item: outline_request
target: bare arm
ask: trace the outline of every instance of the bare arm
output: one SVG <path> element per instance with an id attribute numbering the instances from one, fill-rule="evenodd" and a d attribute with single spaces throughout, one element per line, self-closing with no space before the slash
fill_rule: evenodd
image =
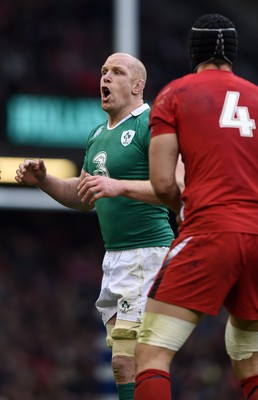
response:
<path id="1" fill-rule="evenodd" d="M 179 213 L 181 205 L 181 192 L 178 183 L 177 184 L 176 172 L 178 160 L 178 147 L 177 136 L 174 134 L 162 134 L 151 139 L 149 154 L 150 164 L 150 175 L 152 184 L 157 197 L 177 214 Z"/>
<path id="2" fill-rule="evenodd" d="M 96 200 L 103 197 L 107 197 L 111 198 L 113 197 L 122 196 L 140 201 L 142 201 L 153 204 L 161 204 L 161 201 L 157 197 L 149 180 L 144 181 L 128 180 L 119 180 L 99 175 L 93 176 L 87 173 L 85 173 L 84 177 L 81 181 L 78 187 L 79 191 L 79 195 L 83 201 L 89 202 L 90 205 L 93 205 Z"/>
<path id="3" fill-rule="evenodd" d="M 71 208 L 87 211 L 91 208 L 87 202 L 83 203 L 78 195 L 78 190 L 77 188 L 81 179 L 82 179 L 86 171 L 81 171 L 81 177 L 77 177 L 66 179 L 61 179 L 52 175 L 48 174 L 43 159 L 37 160 L 26 159 L 17 169 L 15 178 L 18 183 L 37 187 L 64 206 Z"/>
<path id="4" fill-rule="evenodd" d="M 178 157 L 176 169 L 175 175 L 176 173 L 176 180 L 181 192 L 182 193 L 185 187 L 185 168 L 184 164 L 182 160 L 181 154 L 179 154 Z"/>

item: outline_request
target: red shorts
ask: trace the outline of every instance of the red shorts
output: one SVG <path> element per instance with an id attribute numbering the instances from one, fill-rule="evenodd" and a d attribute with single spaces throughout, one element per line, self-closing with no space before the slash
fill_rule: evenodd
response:
<path id="1" fill-rule="evenodd" d="M 217 315 L 224 304 L 229 313 L 240 319 L 253 320 L 258 320 L 258 235 L 230 232 L 214 233 L 192 236 L 185 239 L 178 238 L 173 242 L 170 250 L 149 292 L 149 297 L 161 301 L 212 315 Z"/>

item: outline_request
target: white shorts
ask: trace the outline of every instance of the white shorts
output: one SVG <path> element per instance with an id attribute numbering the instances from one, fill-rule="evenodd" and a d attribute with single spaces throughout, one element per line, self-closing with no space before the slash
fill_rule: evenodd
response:
<path id="1" fill-rule="evenodd" d="M 166 247 L 150 247 L 120 251 L 106 251 L 103 262 L 103 275 L 101 289 L 99 297 L 95 303 L 105 325 L 116 313 L 118 319 L 141 323 L 147 298 L 147 294 L 155 276 L 161 266 L 165 256 L 170 248 Z"/>

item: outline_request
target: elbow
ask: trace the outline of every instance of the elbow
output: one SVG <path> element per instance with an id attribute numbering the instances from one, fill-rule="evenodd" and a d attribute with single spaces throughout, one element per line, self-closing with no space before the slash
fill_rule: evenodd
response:
<path id="1" fill-rule="evenodd" d="M 160 201 L 167 206 L 173 210 L 177 212 L 180 207 L 180 203 L 181 195 L 180 190 L 176 182 L 163 182 L 159 181 L 161 182 L 154 182 L 152 183 L 155 194 Z"/>
<path id="2" fill-rule="evenodd" d="M 162 181 L 158 180 L 160 181 L 153 181 L 151 182 L 153 187 L 153 189 L 157 197 L 161 200 L 165 198 L 171 193 L 173 192 L 173 189 L 174 185 L 169 182 Z"/>

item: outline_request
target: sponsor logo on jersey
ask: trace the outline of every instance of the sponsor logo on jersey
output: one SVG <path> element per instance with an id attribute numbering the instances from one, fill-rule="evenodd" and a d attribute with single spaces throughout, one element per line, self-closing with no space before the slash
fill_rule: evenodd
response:
<path id="1" fill-rule="evenodd" d="M 132 130 L 129 130 L 122 132 L 121 139 L 121 144 L 125 147 L 129 145 L 131 143 L 134 136 L 136 132 Z"/>
<path id="2" fill-rule="evenodd" d="M 105 126 L 102 126 L 98 128 L 93 135 L 91 139 L 92 140 L 96 138 L 102 131 L 104 127 Z"/>

